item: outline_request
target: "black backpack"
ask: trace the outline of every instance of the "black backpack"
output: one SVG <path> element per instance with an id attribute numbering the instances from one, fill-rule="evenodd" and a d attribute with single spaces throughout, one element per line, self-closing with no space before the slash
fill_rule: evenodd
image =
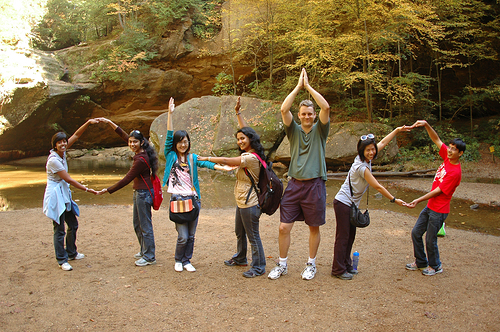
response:
<path id="1" fill-rule="evenodd" d="M 252 185 L 247 196 L 245 205 L 248 201 L 253 188 L 257 193 L 260 208 L 262 212 L 271 215 L 278 209 L 283 193 L 283 186 L 282 182 L 274 172 L 272 168 L 272 163 L 266 163 L 261 159 L 257 153 L 252 153 L 258 158 L 261 163 L 259 175 L 258 190 L 252 177 L 245 168 L 245 174 L 250 178 Z"/>

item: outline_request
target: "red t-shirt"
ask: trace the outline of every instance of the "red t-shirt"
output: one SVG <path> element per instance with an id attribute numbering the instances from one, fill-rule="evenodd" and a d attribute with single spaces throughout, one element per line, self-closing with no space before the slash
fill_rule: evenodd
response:
<path id="1" fill-rule="evenodd" d="M 432 186 L 432 191 L 438 187 L 441 189 L 442 193 L 435 197 L 429 199 L 427 207 L 432 210 L 439 213 L 450 213 L 450 201 L 455 190 L 461 182 L 461 167 L 460 163 L 456 165 L 451 164 L 447 156 L 448 147 L 444 144 L 443 144 L 440 149 L 439 153 L 444 161 L 437 170 Z"/>

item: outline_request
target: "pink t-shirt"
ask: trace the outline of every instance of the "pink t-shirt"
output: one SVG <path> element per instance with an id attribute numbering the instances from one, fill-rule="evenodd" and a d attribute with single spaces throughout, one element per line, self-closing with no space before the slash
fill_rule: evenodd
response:
<path id="1" fill-rule="evenodd" d="M 439 167 L 436 173 L 432 186 L 432 191 L 438 187 L 441 189 L 442 193 L 435 197 L 429 199 L 427 207 L 432 210 L 439 213 L 450 213 L 450 201 L 455 190 L 461 182 L 461 165 L 460 163 L 456 165 L 451 164 L 447 156 L 448 147 L 444 144 L 443 144 L 440 149 L 439 153 L 444 161 Z"/>

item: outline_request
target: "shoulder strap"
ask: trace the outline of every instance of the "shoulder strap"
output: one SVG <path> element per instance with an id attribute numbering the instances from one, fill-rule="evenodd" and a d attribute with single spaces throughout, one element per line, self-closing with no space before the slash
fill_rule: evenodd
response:
<path id="1" fill-rule="evenodd" d="M 193 176 L 192 172 L 193 174 L 193 168 L 195 167 L 193 159 L 193 156 L 190 152 L 189 155 L 189 159 L 191 163 L 189 164 L 191 164 L 191 168 L 189 174 L 190 174 L 191 182 L 192 187 L 194 188 Z"/>
<path id="2" fill-rule="evenodd" d="M 348 176 L 349 181 L 349 185 L 350 189 L 351 197 L 353 197 L 352 184 L 351 186 L 350 176 L 350 172 Z M 368 184 L 367 195 L 367 208 L 368 206 L 369 190 L 369 188 L 370 187 Z"/>
<path id="3" fill-rule="evenodd" d="M 153 194 L 150 188 L 149 187 L 149 186 L 142 175 L 143 174 L 139 174 L 141 175 L 141 177 L 145 183 L 148 188 L 149 191 L 152 197 L 153 197 Z M 151 170 L 150 166 L 149 165 L 144 157 L 139 157 L 144 160 L 144 161 L 150 169 Z"/>
<path id="4" fill-rule="evenodd" d="M 252 184 L 252 185 L 247 195 L 247 197 L 245 203 L 246 205 L 250 197 L 253 188 L 257 194 L 258 192 L 258 190 L 255 184 L 253 177 L 248 173 L 247 168 L 244 168 L 244 171 L 245 173 L 249 178 Z"/>
<path id="5" fill-rule="evenodd" d="M 263 166 L 265 168 L 267 168 L 267 164 L 263 161 L 257 153 L 253 152 L 251 153 L 256 156 Z"/>

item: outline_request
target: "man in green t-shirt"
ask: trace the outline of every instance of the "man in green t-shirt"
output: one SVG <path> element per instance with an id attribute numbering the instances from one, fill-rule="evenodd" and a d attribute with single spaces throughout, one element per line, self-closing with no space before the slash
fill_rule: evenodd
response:
<path id="1" fill-rule="evenodd" d="M 314 278 L 316 271 L 316 256 L 320 241 L 320 233 L 319 226 L 325 224 L 326 196 L 326 172 L 325 151 L 326 141 L 329 131 L 330 110 L 328 102 L 315 90 L 309 84 L 307 73 L 303 68 L 298 83 L 294 90 L 287 96 L 281 107 L 281 112 L 286 134 L 290 143 L 290 151 L 291 157 L 288 174 L 291 178 L 284 193 L 280 206 L 279 251 L 280 255 L 278 265 L 267 275 L 271 279 L 276 279 L 288 273 L 287 264 L 287 259 L 290 242 L 290 233 L 295 221 L 304 220 L 309 227 L 309 259 L 302 273 L 302 279 L 307 280 Z M 295 122 L 290 109 L 296 96 L 302 88 L 306 89 L 320 107 L 319 120 L 315 123 L 316 114 L 314 108 L 314 104 L 309 100 L 305 100 L 300 103 L 298 115 L 300 126 Z"/>

